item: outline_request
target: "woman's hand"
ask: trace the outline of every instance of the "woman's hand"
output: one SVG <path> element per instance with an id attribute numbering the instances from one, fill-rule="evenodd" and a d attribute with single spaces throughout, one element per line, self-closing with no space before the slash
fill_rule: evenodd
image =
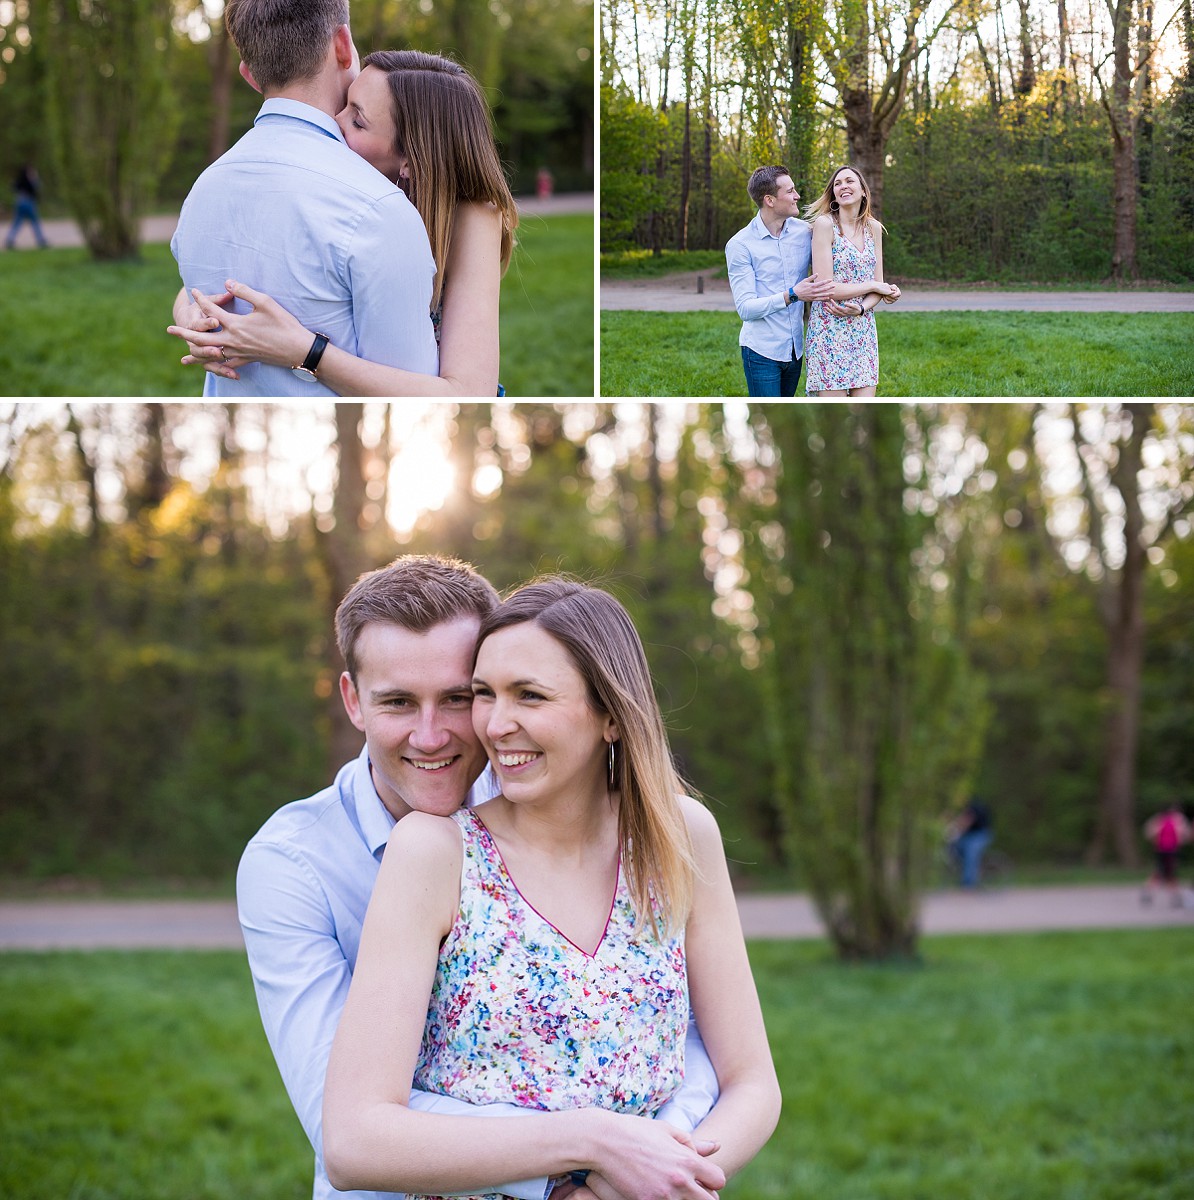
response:
<path id="1" fill-rule="evenodd" d="M 889 291 L 883 298 L 883 302 L 891 304 L 900 299 L 901 295 L 901 290 L 897 285 L 891 284 L 889 287 Z"/>
<path id="2" fill-rule="evenodd" d="M 846 318 L 861 316 L 866 310 L 861 298 L 855 298 L 839 301 L 831 301 L 826 304 L 827 310 L 833 315 Z"/>
<path id="3" fill-rule="evenodd" d="M 234 280 L 227 280 L 227 297 L 239 299 L 252 306 L 252 312 L 240 314 L 229 312 L 209 297 L 193 288 L 192 295 L 207 329 L 172 324 L 167 331 L 186 340 L 191 351 L 182 361 L 184 365 L 199 363 L 212 372 L 231 379 L 237 379 L 236 367 L 255 361 L 277 366 L 290 367 L 302 361 L 310 348 L 313 335 L 293 316 L 269 296 Z"/>

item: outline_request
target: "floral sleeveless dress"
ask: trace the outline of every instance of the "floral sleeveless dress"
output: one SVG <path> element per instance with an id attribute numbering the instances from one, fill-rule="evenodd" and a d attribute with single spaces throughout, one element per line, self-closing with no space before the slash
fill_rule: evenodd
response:
<path id="1" fill-rule="evenodd" d="M 505 1102 L 540 1110 L 600 1107 L 636 1115 L 653 1115 L 681 1085 L 689 1009 L 683 933 L 656 941 L 646 932 L 636 941 L 630 895 L 621 868 L 604 936 L 592 956 L 580 949 L 536 911 L 519 892 L 482 820 L 473 810 L 461 810 L 451 817 L 461 828 L 464 850 L 459 911 L 441 950 L 414 1080 L 415 1087 L 478 1104 Z"/>
<path id="2" fill-rule="evenodd" d="M 839 317 L 830 313 L 819 300 L 811 304 L 806 340 L 806 388 L 808 394 L 829 390 L 841 390 L 876 385 L 878 377 L 878 352 L 875 314 L 870 311 L 861 316 Z M 864 246 L 861 250 L 842 234 L 840 227 L 835 219 L 832 250 L 834 280 L 850 283 L 874 280 L 876 260 L 874 243 L 869 225 L 864 234 Z"/>

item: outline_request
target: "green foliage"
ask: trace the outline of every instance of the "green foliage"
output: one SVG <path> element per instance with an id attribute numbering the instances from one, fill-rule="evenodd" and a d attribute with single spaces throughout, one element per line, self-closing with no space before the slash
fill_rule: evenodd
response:
<path id="1" fill-rule="evenodd" d="M 40 8 L 46 19 L 35 26 L 34 36 L 46 39 L 47 103 L 46 128 L 56 167 L 55 178 L 71 212 L 83 232 L 92 254 L 103 261 L 137 256 L 140 238 L 139 217 L 149 210 L 171 154 L 180 115 L 171 80 L 172 4 L 159 0 L 50 0 Z"/>
<path id="2" fill-rule="evenodd" d="M 917 935 L 916 898 L 928 875 L 937 817 L 956 804 L 978 757 L 985 718 L 980 686 L 914 567 L 913 555 L 926 533 L 926 520 L 904 506 L 906 432 L 902 410 L 892 405 L 795 405 L 753 406 L 752 415 L 765 462 L 777 460 L 769 495 L 743 522 L 747 587 L 753 597 L 765 684 L 765 711 L 777 796 L 792 855 L 800 865 L 837 950 L 845 958 L 880 959 L 915 955 Z"/>
<path id="3" fill-rule="evenodd" d="M 147 245 L 139 261 L 96 263 L 81 250 L 67 249 L 9 254 L 0 259 L 0 317 L 7 333 L 0 345 L 0 372 L 7 394 L 21 396 L 199 396 L 203 385 L 198 370 L 178 365 L 186 347 L 165 331 L 180 279 L 167 245 Z M 526 218 L 518 231 L 518 245 L 501 292 L 502 381 L 511 395 L 591 395 L 593 387 L 592 217 L 584 215 Z"/>
<path id="4" fill-rule="evenodd" d="M 678 272 L 708 269 L 713 277 L 726 277 L 726 263 L 724 251 L 716 249 L 680 251 L 664 250 L 658 257 L 643 249 L 629 249 L 618 252 L 602 253 L 600 257 L 600 270 L 602 279 L 658 278 Z"/>
<path id="5" fill-rule="evenodd" d="M 131 873 L 209 879 L 229 875 L 251 833 L 281 803 L 312 791 L 325 770 L 320 738 L 322 703 L 315 694 L 328 634 L 309 595 L 307 556 L 299 542 L 273 543 L 256 530 L 231 528 L 215 494 L 197 498 L 180 484 L 162 507 L 107 533 L 97 542 L 63 525 L 19 537 L 6 484 L 0 530 L 2 653 L 9 668 L 0 679 L 1 751 L 7 764 L 0 801 L 0 867 L 31 878 L 83 871 L 117 877 Z"/>
<path id="6" fill-rule="evenodd" d="M 1194 1052 L 1190 1024 L 1179 1019 L 1193 984 L 1194 939 L 1189 929 L 933 939 L 923 970 L 837 966 L 816 943 L 755 943 L 750 951 L 784 1099 L 780 1127 L 761 1153 L 726 1189 L 727 1200 L 912 1200 L 953 1194 L 981 1199 L 1186 1200 L 1194 1159 L 1185 1124 L 1193 1098 L 1188 1074 L 1177 1068 Z M 261 1030 L 242 954 L 99 953 L 5 954 L 0 979 L 0 1105 L 5 1115 L 5 1154 L 0 1157 L 0 1193 L 29 1200 L 77 1195 L 102 1200 L 282 1200 L 310 1190 L 312 1152 L 290 1107 Z"/>
<path id="7" fill-rule="evenodd" d="M 1194 393 L 1194 317 L 1185 313 L 893 312 L 879 314 L 880 369 L 879 394 L 886 396 L 1186 396 Z M 735 313 L 602 311 L 601 317 L 601 388 L 606 396 L 740 396 L 746 393 L 737 341 L 740 322 Z M 1130 292 L 1124 292 L 1124 308 L 1130 307 Z"/>

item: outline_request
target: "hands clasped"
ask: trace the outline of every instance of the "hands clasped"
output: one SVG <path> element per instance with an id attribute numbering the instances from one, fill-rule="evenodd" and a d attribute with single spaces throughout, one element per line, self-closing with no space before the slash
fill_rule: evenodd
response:
<path id="1" fill-rule="evenodd" d="M 302 361 L 309 347 L 312 336 L 299 321 L 270 297 L 234 280 L 227 280 L 225 293 L 206 295 L 195 289 L 190 290 L 195 302 L 180 315 L 180 324 L 168 326 L 167 332 L 185 340 L 189 353 L 180 360 L 185 365 L 199 364 L 211 373 L 238 380 L 237 368 L 254 361 L 287 367 Z M 234 299 L 240 299 L 252 307 L 249 313 L 232 313 L 229 308 Z"/>

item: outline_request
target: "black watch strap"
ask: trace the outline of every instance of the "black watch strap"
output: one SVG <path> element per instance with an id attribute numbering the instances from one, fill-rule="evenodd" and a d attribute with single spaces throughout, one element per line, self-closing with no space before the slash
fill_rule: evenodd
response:
<path id="1" fill-rule="evenodd" d="M 312 345 L 306 357 L 299 366 L 310 373 L 315 374 L 324 352 L 331 341 L 329 336 L 316 332 Z"/>

